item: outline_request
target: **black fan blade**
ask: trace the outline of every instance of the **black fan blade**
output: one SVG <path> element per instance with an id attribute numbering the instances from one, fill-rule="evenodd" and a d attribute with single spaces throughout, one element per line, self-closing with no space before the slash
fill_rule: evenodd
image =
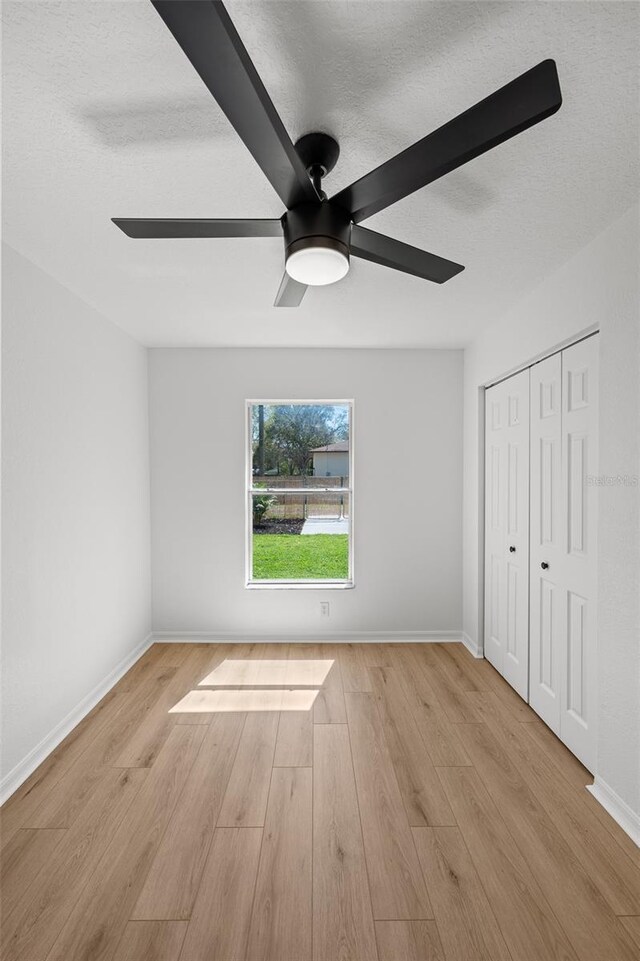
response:
<path id="1" fill-rule="evenodd" d="M 282 237 L 282 225 L 280 219 L 153 219 L 131 218 L 113 218 L 112 222 L 122 230 L 127 236 L 138 239 L 193 238 Z"/>
<path id="2" fill-rule="evenodd" d="M 372 262 L 417 276 L 424 279 L 440 284 L 445 282 L 463 270 L 463 266 L 433 254 L 357 225 L 353 225 L 351 233 L 350 251 L 353 255 Z"/>
<path id="3" fill-rule="evenodd" d="M 218 0 L 152 0 L 154 6 L 215 99 L 288 209 L 304 202 L 318 202 L 319 196 L 222 2 Z"/>
<path id="4" fill-rule="evenodd" d="M 353 221 L 360 222 L 555 113 L 561 105 L 562 101 L 555 61 L 545 60 L 485 99 L 377 168 L 337 194 L 332 200 L 350 211 Z"/>
<path id="5" fill-rule="evenodd" d="M 307 286 L 296 281 L 285 271 L 274 303 L 274 307 L 295 307 L 299 306 L 307 290 Z"/>

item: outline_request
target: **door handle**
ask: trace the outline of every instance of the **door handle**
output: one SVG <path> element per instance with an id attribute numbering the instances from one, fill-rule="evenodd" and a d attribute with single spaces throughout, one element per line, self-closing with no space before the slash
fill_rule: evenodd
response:
<path id="1" fill-rule="evenodd" d="M 547 570 L 549 568 L 549 564 L 548 563 L 543 561 L 542 563 L 541 561 L 541 567 L 543 570 Z"/>
<path id="2" fill-rule="evenodd" d="M 516 552 L 516 547 L 512 545 L 509 547 L 509 551 L 512 553 Z"/>

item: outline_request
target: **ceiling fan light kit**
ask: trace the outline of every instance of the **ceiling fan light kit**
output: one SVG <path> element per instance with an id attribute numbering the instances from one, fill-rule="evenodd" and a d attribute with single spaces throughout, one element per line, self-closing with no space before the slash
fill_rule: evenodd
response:
<path id="1" fill-rule="evenodd" d="M 293 244 L 287 252 L 285 267 L 288 275 L 299 283 L 310 286 L 325 286 L 336 282 L 344 278 L 348 272 L 350 264 L 348 248 L 331 238 L 305 238 Z"/>
<path id="2" fill-rule="evenodd" d="M 362 221 L 557 112 L 562 102 L 555 61 L 545 60 L 327 200 L 321 182 L 334 167 L 341 152 L 335 139 L 324 133 L 310 132 L 293 144 L 221 0 L 150 0 L 287 208 L 281 219 L 114 219 L 114 223 L 128 236 L 138 239 L 185 238 L 284 237 L 285 269 L 275 302 L 276 307 L 299 307 L 308 286 L 323 286 L 339 281 L 348 273 L 352 256 L 441 284 L 463 271 L 462 265 L 360 226 Z"/>
<path id="3" fill-rule="evenodd" d="M 282 219 L 285 250 L 285 267 L 288 274 L 295 280 L 305 285 L 320 286 L 333 283 L 343 278 L 349 270 L 349 249 L 351 233 L 351 218 L 346 210 L 324 199 L 318 203 L 302 204 L 287 212 Z"/>

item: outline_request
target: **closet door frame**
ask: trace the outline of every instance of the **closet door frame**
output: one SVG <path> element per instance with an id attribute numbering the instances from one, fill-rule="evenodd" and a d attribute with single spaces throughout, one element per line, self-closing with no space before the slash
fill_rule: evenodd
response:
<path id="1" fill-rule="evenodd" d="M 485 540 L 487 518 L 485 509 L 487 493 L 485 482 L 486 465 L 485 461 L 486 445 L 485 427 L 487 412 L 487 390 L 507 380 L 514 375 L 531 368 L 538 363 L 592 338 L 599 333 L 599 325 L 593 325 L 574 337 L 569 338 L 499 376 L 479 386 L 479 434 L 478 455 L 479 459 L 478 504 L 479 533 L 478 554 L 479 572 L 477 604 L 478 618 L 478 642 L 473 653 L 478 657 L 486 656 L 486 625 L 485 594 L 487 582 L 487 546 Z M 597 664 L 597 623 L 596 616 L 597 594 L 597 573 L 594 573 L 591 607 L 592 613 L 591 621 L 594 638 L 592 650 L 592 663 L 594 670 L 594 677 L 589 690 L 591 713 L 589 724 L 592 731 L 593 751 L 580 750 L 572 737 L 568 738 L 568 746 L 592 772 L 596 770 L 596 756 L 597 688 L 595 680 L 595 668 Z M 566 718 L 567 700 L 567 667 L 563 664 L 563 688 L 559 713 Z M 564 472 L 562 482 L 565 495 L 568 481 Z M 597 522 L 594 526 L 592 516 L 592 543 L 595 538 Z M 465 635 L 465 642 L 473 651 L 473 646 Z M 566 443 L 563 426 L 562 444 Z M 595 494 L 590 499 L 592 511 Z M 597 369 L 596 365 L 595 383 L 597 391 Z M 593 461 L 588 472 L 593 473 Z M 560 735 L 565 725 L 560 724 Z M 565 388 L 563 371 L 563 398 Z M 597 456 L 597 436 L 595 451 Z M 595 448 L 591 444 L 591 454 Z M 563 473 L 565 459 L 563 455 Z"/>

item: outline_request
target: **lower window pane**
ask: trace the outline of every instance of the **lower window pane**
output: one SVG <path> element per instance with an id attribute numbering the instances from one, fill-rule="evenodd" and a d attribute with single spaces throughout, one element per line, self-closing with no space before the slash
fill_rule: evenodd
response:
<path id="1" fill-rule="evenodd" d="M 252 494 L 253 518 L 252 580 L 347 580 L 349 576 L 349 495 L 319 491 L 315 494 Z"/>

